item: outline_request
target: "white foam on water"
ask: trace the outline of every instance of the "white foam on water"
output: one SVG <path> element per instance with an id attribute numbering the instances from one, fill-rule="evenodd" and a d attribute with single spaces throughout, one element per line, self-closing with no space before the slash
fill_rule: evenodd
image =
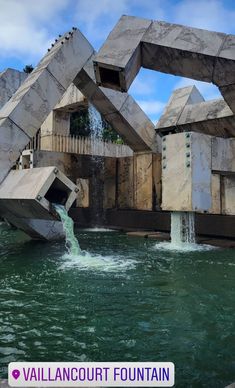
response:
<path id="1" fill-rule="evenodd" d="M 206 251 L 211 250 L 218 249 L 217 247 L 205 244 L 187 243 L 179 243 L 177 244 L 169 242 L 159 242 L 158 244 L 157 242 L 154 248 L 159 250 L 163 250 L 179 252 L 183 252 L 202 251 Z"/>
<path id="2" fill-rule="evenodd" d="M 85 228 L 79 229 L 83 231 L 94 232 L 117 232 L 117 230 L 107 228 L 95 227 L 93 228 Z"/>
<path id="3" fill-rule="evenodd" d="M 63 270 L 72 268 L 76 268 L 82 271 L 109 272 L 121 273 L 134 268 L 137 262 L 134 260 L 119 256 L 103 256 L 99 254 L 91 254 L 83 250 L 80 255 L 75 255 L 65 254 L 62 258 L 64 262 L 59 268 Z"/>

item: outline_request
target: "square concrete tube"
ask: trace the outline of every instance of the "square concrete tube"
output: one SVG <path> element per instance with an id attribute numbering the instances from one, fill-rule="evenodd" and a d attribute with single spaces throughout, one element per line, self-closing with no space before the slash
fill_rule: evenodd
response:
<path id="1" fill-rule="evenodd" d="M 40 235 L 43 237 L 50 236 L 57 238 L 61 237 L 62 233 L 62 228 L 59 217 L 53 205 L 55 203 L 64 205 L 68 211 L 76 199 L 78 190 L 76 185 L 71 182 L 68 178 L 55 167 L 42 167 L 38 168 L 11 171 L 0 187 L 0 215 L 6 219 L 14 225 L 18 227 L 34 238 Z"/>
<path id="2" fill-rule="evenodd" d="M 13 212 L 15 211 L 22 216 L 26 218 L 31 218 L 54 219 L 58 217 L 53 210 L 52 203 L 63 204 L 68 211 L 77 196 L 77 188 L 63 173 L 59 171 L 57 167 L 49 166 L 51 167 L 46 167 L 18 170 L 12 170 L 4 181 L 0 187 L 0 205 L 1 209 L 5 208 Z M 18 206 L 18 202 L 23 205 L 21 210 Z"/>
<path id="3" fill-rule="evenodd" d="M 82 68 L 94 51 L 90 44 L 79 30 L 74 30 L 60 38 L 45 56 L 38 65 L 8 102 L 4 106 L 0 111 L 0 160 L 7 160 L 4 164 L 4 170 L 1 168 L 0 183 L 4 179 L 19 156 L 21 151 L 28 143 L 31 137 L 35 135 L 50 112 L 61 99 L 65 91 L 72 82 L 76 75 Z"/>
<path id="4" fill-rule="evenodd" d="M 64 237 L 64 231 L 58 215 L 54 208 L 53 203 L 63 204 L 68 211 L 76 199 L 78 189 L 63 173 L 59 171 L 57 167 L 42 167 L 38 168 L 11 171 L 0 187 L 0 214 L 9 222 L 16 227 L 22 230 L 32 238 L 37 239 L 55 240 Z"/>
<path id="5" fill-rule="evenodd" d="M 166 107 L 156 126 L 157 133 L 161 135 L 166 135 L 170 133 L 189 131 L 193 131 L 219 137 L 235 137 L 235 118 L 233 113 L 224 100 L 222 99 L 208 101 L 204 101 L 198 90 L 194 86 L 174 90 Z"/>
<path id="6" fill-rule="evenodd" d="M 99 51 L 94 60 L 94 66 L 96 74 L 96 80 L 99 85 L 126 92 L 137 74 L 141 66 L 149 69 L 208 82 L 212 82 L 218 86 L 225 100 L 235 114 L 235 109 L 235 36 L 231 35 L 194 28 L 163 22 L 149 20 L 128 16 L 122 16 Z"/>

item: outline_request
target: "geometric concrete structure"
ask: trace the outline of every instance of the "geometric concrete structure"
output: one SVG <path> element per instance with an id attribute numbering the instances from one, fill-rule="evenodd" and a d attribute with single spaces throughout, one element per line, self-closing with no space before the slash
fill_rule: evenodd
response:
<path id="1" fill-rule="evenodd" d="M 152 123 L 130 96 L 106 90 L 102 92 L 96 84 L 92 64 L 89 60 L 95 52 L 92 47 L 77 28 L 58 39 L 38 65 L 7 103 L 3 107 L 0 112 L 0 161 L 1 165 L 0 176 L 0 190 L 1 212 L 8 220 L 31 235 L 45 237 L 43 229 L 47 230 L 46 234 L 50 239 L 55 233 L 50 234 L 39 219 L 51 221 L 50 211 L 51 207 L 41 193 L 37 193 L 37 197 L 27 198 L 27 191 L 37 178 L 33 169 L 14 171 L 8 176 L 9 172 L 32 137 L 34 137 L 50 112 L 55 108 L 62 126 L 61 131 L 68 125 L 68 116 L 64 110 L 66 105 L 70 104 L 73 110 L 76 103 L 85 100 L 71 84 L 75 79 L 75 85 L 80 84 L 85 96 L 89 96 L 107 120 L 132 144 L 133 148 L 139 151 L 144 150 L 157 150 L 156 143 L 156 134 Z M 38 205 L 39 197 L 42 204 L 47 204 L 44 210 L 43 217 L 40 216 L 41 210 Z M 53 190 L 60 193 L 61 183 L 52 184 Z M 11 187 L 17 188 L 14 183 L 20 178 L 19 187 L 13 194 Z M 52 124 L 55 120 L 54 112 L 48 119 Z M 65 205 L 69 209 L 72 203 L 69 198 Z M 45 176 L 41 183 L 46 187 L 47 178 Z M 27 218 L 24 214 L 23 208 L 27 208 Z M 33 214 L 28 211 L 32 205 Z M 56 231 L 55 235 L 59 235 L 60 231 Z M 67 185 L 72 184 L 68 179 Z M 67 116 L 62 119 L 61 115 Z"/>
<path id="2" fill-rule="evenodd" d="M 12 170 L 2 184 L 0 188 L 0 208 L 1 216 L 34 238 L 56 239 L 63 236 L 63 231 L 61 222 L 53 206 L 53 203 L 62 204 L 68 210 L 76 199 L 77 195 L 77 187 L 63 174 L 55 167 L 44 167 L 19 170 Z"/>
<path id="3" fill-rule="evenodd" d="M 186 132 L 167 136 L 163 138 L 162 157 L 162 209 L 170 211 L 207 212 L 211 209 L 212 204 L 211 185 L 211 137 L 193 132 Z"/>
<path id="4" fill-rule="evenodd" d="M 92 61 L 93 57 L 91 58 L 75 78 L 74 83 L 87 99 L 90 102 L 94 105 L 97 110 L 101 113 L 104 118 L 116 131 L 124 140 L 127 145 L 134 151 L 147 151 L 160 152 L 161 146 L 161 139 L 156 135 L 153 123 L 151 121 L 131 96 L 126 93 L 123 93 L 106 88 L 98 87 L 95 80 L 95 75 Z"/>
<path id="5" fill-rule="evenodd" d="M 185 87 L 186 88 L 176 89 L 173 93 L 163 113 L 156 126 L 157 131 L 161 136 L 166 135 L 169 133 L 174 133 L 188 131 L 194 131 L 220 137 L 230 137 L 235 136 L 235 116 L 224 100 L 220 99 L 208 101 L 205 101 L 195 86 Z M 191 93 L 194 97 L 194 100 L 191 96 Z"/>
<path id="6" fill-rule="evenodd" d="M 221 93 L 230 109 L 235 113 L 235 54 L 234 50 L 235 36 L 222 33 L 215 32 L 174 24 L 143 19 L 123 15 L 109 35 L 106 41 L 99 51 L 94 62 L 97 83 L 103 86 L 126 92 L 130 86 L 141 66 L 149 69 L 208 82 L 212 82 L 219 87 Z"/>
<path id="7" fill-rule="evenodd" d="M 27 77 L 27 74 L 24 72 L 9 68 L 8 68 L 1 72 L 0 73 L 0 109 L 1 109 L 16 91 L 24 81 Z"/>
<path id="8" fill-rule="evenodd" d="M 170 211 L 191 211 L 203 213 L 235 215 L 235 139 L 225 139 L 213 137 L 194 132 L 184 132 L 165 136 L 163 139 L 162 156 L 162 209 Z"/>
<path id="9" fill-rule="evenodd" d="M 39 63 L 38 65 L 8 102 L 4 106 L 0 112 L 0 162 L 3 167 L 0 173 L 0 183 L 5 178 L 22 151 L 29 141 L 37 132 L 43 122 L 54 107 L 61 99 L 65 91 L 69 86 L 75 77 L 77 73 L 84 65 L 93 52 L 93 50 L 89 43 L 78 30 L 75 30 L 61 37 Z"/>

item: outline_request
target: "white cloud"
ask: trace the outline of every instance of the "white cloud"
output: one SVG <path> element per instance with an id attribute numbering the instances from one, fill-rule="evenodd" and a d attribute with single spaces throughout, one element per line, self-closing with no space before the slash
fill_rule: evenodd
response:
<path id="1" fill-rule="evenodd" d="M 99 40 L 104 40 L 108 34 L 114 26 L 122 14 L 128 13 L 128 0 L 120 0 L 116 1 L 110 0 L 101 0 L 97 1 L 91 0 L 78 0 L 76 4 L 75 18 L 74 19 L 76 24 L 84 26 L 83 30 L 88 39 L 92 42 Z"/>
<path id="2" fill-rule="evenodd" d="M 16 0 L 0 0 L 0 7 L 1 11 L 0 16 L 0 53 L 1 57 L 8 56 L 19 58 L 24 58 L 26 62 L 29 61 L 37 61 L 45 52 L 52 38 L 51 23 L 57 23 L 59 20 L 58 16 L 60 11 L 68 4 L 70 0 L 39 0 L 41 1 L 23 0 L 20 1 Z"/>

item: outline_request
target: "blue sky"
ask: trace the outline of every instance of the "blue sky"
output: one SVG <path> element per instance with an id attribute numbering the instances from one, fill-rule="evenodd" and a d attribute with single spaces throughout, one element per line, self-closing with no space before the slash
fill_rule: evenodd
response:
<path id="1" fill-rule="evenodd" d="M 41 57 L 46 53 L 47 49 L 56 36 L 75 26 L 81 30 L 97 50 L 102 44 L 111 30 L 122 14 L 132 15 L 146 18 L 171 22 L 228 33 L 235 33 L 235 2 L 230 0 L 125 0 L 0 0 L 0 71 L 7 67 L 11 67 L 22 70 L 25 64 L 36 66 Z M 220 94 L 215 86 L 209 84 L 172 76 L 148 70 L 141 69 L 129 91 L 154 122 L 156 122 L 172 92 L 176 88 L 195 83 L 206 99 L 218 98 Z"/>

